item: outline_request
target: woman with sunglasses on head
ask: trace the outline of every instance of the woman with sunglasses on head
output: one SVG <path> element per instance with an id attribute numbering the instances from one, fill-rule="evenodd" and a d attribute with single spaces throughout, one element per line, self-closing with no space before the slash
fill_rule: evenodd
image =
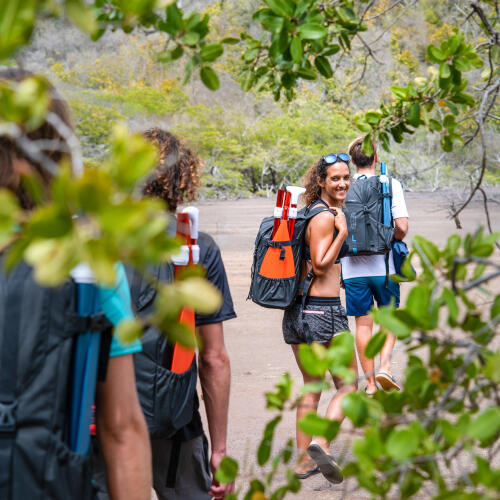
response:
<path id="1" fill-rule="evenodd" d="M 302 295 L 298 297 L 296 303 L 284 312 L 283 325 L 284 342 L 290 344 L 303 377 L 304 384 L 317 381 L 319 379 L 308 374 L 301 365 L 298 354 L 299 344 L 307 342 L 317 342 L 327 347 L 336 333 L 349 329 L 345 310 L 340 301 L 340 269 L 339 258 L 345 254 L 347 247 L 344 243 L 348 233 L 346 221 L 342 207 L 350 185 L 349 154 L 328 154 L 315 162 L 304 176 L 304 183 L 306 190 L 303 197 L 310 210 L 323 206 L 327 208 L 311 218 L 305 233 L 305 249 L 301 266 L 301 280 L 305 279 L 304 294 L 308 295 L 304 302 Z M 298 478 L 304 479 L 321 472 L 331 483 L 340 483 L 343 479 L 341 469 L 330 454 L 328 441 L 321 437 L 312 438 L 301 431 L 297 425 L 296 431 L 298 459 L 295 471 Z M 333 377 L 337 392 L 330 402 L 325 416 L 332 420 L 341 421 L 344 417 L 341 407 L 341 401 L 344 395 L 357 389 L 356 384 L 345 384 L 337 377 Z M 306 393 L 297 408 L 297 422 L 307 414 L 317 410 L 321 393 Z M 357 372 L 355 356 L 350 368 Z"/>

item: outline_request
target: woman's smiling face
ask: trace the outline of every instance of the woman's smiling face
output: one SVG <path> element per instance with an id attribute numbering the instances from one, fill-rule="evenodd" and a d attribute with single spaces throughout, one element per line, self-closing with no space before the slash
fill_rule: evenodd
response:
<path id="1" fill-rule="evenodd" d="M 338 205 L 344 203 L 350 184 L 350 180 L 351 180 L 349 168 L 347 164 L 343 162 L 336 162 L 327 169 L 327 174 L 324 181 L 320 180 L 319 183 L 325 195 L 333 202 Z"/>

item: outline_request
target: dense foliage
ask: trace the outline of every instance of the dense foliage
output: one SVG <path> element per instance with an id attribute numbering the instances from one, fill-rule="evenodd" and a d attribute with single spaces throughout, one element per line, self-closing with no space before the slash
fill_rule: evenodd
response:
<path id="1" fill-rule="evenodd" d="M 172 2 L 121 0 L 86 2 L 82 0 L 6 0 L 0 4 L 0 58 L 13 65 L 15 57 L 30 59 L 30 51 L 19 54 L 19 48 L 28 43 L 37 22 L 50 16 L 64 16 L 102 44 L 124 40 L 127 32 L 133 44 L 120 43 L 124 53 L 113 52 L 100 62 L 89 52 L 86 67 L 68 62 L 56 46 L 50 71 L 57 75 L 74 107 L 86 154 L 93 162 L 82 174 L 77 140 L 70 136 L 74 166 L 60 165 L 49 197 L 34 181 L 26 185 L 40 205 L 31 215 L 21 210 L 9 192 L 0 193 L 0 232 L 3 243 L 10 243 L 9 261 L 12 266 L 22 257 L 32 264 L 39 280 L 52 285 L 59 283 L 76 263 L 87 260 L 101 282 L 113 281 L 115 260 L 125 260 L 145 269 L 147 263 L 165 260 L 177 247 L 165 234 L 167 218 L 161 203 L 141 199 L 137 187 L 155 163 L 155 152 L 142 138 L 110 125 L 125 118 L 136 128 L 155 117 L 192 141 L 207 159 L 207 187 L 256 192 L 296 179 L 313 159 L 331 147 L 342 151 L 353 134 L 352 125 L 401 157 L 422 160 L 427 155 L 471 180 L 470 195 L 452 213 L 457 216 L 477 192 L 483 194 L 489 230 L 491 225 L 484 185 L 498 175 L 498 93 L 500 89 L 498 7 L 496 0 L 435 2 L 369 1 L 263 0 L 241 6 L 228 2 L 211 5 L 204 10 L 181 9 Z M 436 498 L 497 498 L 500 473 L 495 464 L 499 454 L 500 402 L 498 391 L 500 356 L 495 338 L 500 320 L 499 267 L 494 251 L 499 233 L 486 234 L 481 230 L 464 238 L 453 234 L 444 249 L 416 236 L 411 254 L 419 276 L 407 275 L 416 280 L 402 309 L 382 308 L 372 314 L 380 327 L 365 351 L 371 358 L 378 353 L 389 330 L 406 343 L 410 355 L 403 392 L 378 393 L 372 401 L 359 392 L 344 398 L 343 410 L 356 428 L 352 460 L 344 465 L 345 474 L 356 478 L 354 489 L 363 488 L 376 497 L 409 497 L 421 492 Z M 285 374 L 273 393 L 267 393 L 268 407 L 279 414 L 268 423 L 258 450 L 258 463 L 266 468 L 262 479 L 254 477 L 243 494 L 246 499 L 277 499 L 301 487 L 290 469 L 286 472 L 286 485 L 273 486 L 278 468 L 292 458 L 292 441 L 272 456 L 273 435 L 282 411 L 290 408 L 291 378 Z M 0 82 L 0 128 L 21 147 L 34 152 L 25 134 L 47 118 L 47 83 L 37 76 L 16 84 Z M 161 288 L 157 312 L 151 319 L 174 338 L 187 338 L 174 319 L 184 302 L 205 311 L 217 306 L 217 298 L 198 277 L 190 275 L 178 284 Z M 328 369 L 346 377 L 354 349 L 352 335 L 339 335 L 328 350 L 317 345 L 300 347 L 301 362 L 312 374 L 323 375 Z M 310 414 L 300 424 L 304 431 L 332 439 L 340 432 L 338 424 Z M 232 481 L 239 464 L 227 457 L 217 475 L 221 481 Z M 210 90 L 225 86 L 223 97 L 203 94 L 200 85 L 179 86 L 197 76 Z M 138 335 L 141 326 L 132 322 L 121 327 L 124 338 Z M 393 144 L 402 143 L 412 133 L 425 145 L 425 156 L 416 139 L 404 150 Z M 382 74 L 380 56 L 390 63 L 390 71 Z M 233 83 L 236 79 L 250 96 L 245 98 Z M 237 21 L 224 18 L 223 4 Z M 283 95 L 293 103 L 272 104 Z M 381 39 L 389 41 L 385 49 L 375 47 Z M 101 144 L 108 144 L 110 155 L 103 155 Z M 89 46 L 76 43 L 75 52 Z M 55 165 L 41 161 L 51 171 Z"/>

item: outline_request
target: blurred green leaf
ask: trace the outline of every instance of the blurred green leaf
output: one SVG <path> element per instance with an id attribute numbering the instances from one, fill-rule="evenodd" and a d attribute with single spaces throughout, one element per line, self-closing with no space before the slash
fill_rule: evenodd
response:
<path id="1" fill-rule="evenodd" d="M 418 447 L 418 437 L 409 428 L 397 428 L 392 431 L 386 443 L 386 447 L 388 455 L 398 461 L 406 459 L 412 456 L 416 451 Z"/>
<path id="2" fill-rule="evenodd" d="M 361 426 L 365 423 L 368 416 L 368 406 L 363 396 L 359 393 L 355 392 L 351 392 L 343 397 L 342 400 L 341 405 L 343 413 L 352 421 L 355 426 Z"/>
<path id="3" fill-rule="evenodd" d="M 373 317 L 376 323 L 386 328 L 391 332 L 395 334 L 397 338 L 402 339 L 408 337 L 411 333 L 411 328 L 407 326 L 404 322 L 394 316 L 392 307 L 383 307 L 378 309 L 372 310 L 371 314 Z"/>
<path id="4" fill-rule="evenodd" d="M 207 62 L 211 62 L 215 60 L 223 54 L 223 49 L 222 45 L 218 44 L 208 44 L 203 47 L 200 52 L 200 55 L 203 61 Z"/>
<path id="5" fill-rule="evenodd" d="M 232 483 L 236 478 L 238 474 L 238 462 L 232 458 L 225 456 L 221 461 L 219 467 L 215 473 L 215 477 L 218 482 L 222 484 Z"/>
<path id="6" fill-rule="evenodd" d="M 322 25 L 314 23 L 306 23 L 298 26 L 298 31 L 302 39 L 309 40 L 318 40 L 323 38 L 327 35 L 327 31 Z"/>
<path id="7" fill-rule="evenodd" d="M 497 435 L 500 430 L 500 407 L 490 407 L 477 416 L 474 420 L 470 422 L 468 429 L 468 435 L 481 441 L 484 441 Z"/>
<path id="8" fill-rule="evenodd" d="M 282 418 L 281 416 L 277 416 L 266 424 L 262 439 L 258 449 L 257 456 L 257 461 L 260 466 L 266 464 L 270 457 L 274 434 L 275 429 L 278 424 Z"/>
<path id="9" fill-rule="evenodd" d="M 141 337 L 142 333 L 142 326 L 137 319 L 125 319 L 120 322 L 117 326 L 115 330 L 115 334 L 121 344 L 129 344 L 137 340 Z"/>
<path id="10" fill-rule="evenodd" d="M 330 63 L 327 58 L 321 55 L 320 55 L 315 58 L 314 63 L 315 66 L 320 74 L 326 78 L 331 78 L 333 75 L 333 71 L 331 67 Z"/>
<path id="11" fill-rule="evenodd" d="M 200 77 L 202 81 L 206 87 L 213 91 L 217 90 L 220 86 L 220 82 L 218 77 L 214 70 L 211 67 L 205 66 L 200 69 Z"/>
<path id="12" fill-rule="evenodd" d="M 325 437 L 328 441 L 332 441 L 338 433 L 340 426 L 340 422 L 321 417 L 315 413 L 308 413 L 306 416 L 298 421 L 299 428 L 305 433 L 311 436 L 320 436 Z"/>
<path id="13" fill-rule="evenodd" d="M 370 359 L 374 358 L 376 354 L 378 354 L 384 345 L 387 337 L 387 333 L 383 330 L 381 330 L 374 335 L 369 341 L 365 348 L 365 356 Z"/>

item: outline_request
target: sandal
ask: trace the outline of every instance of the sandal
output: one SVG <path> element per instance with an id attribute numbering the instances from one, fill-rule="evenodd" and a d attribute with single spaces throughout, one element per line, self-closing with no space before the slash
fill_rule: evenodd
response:
<path id="1" fill-rule="evenodd" d="M 375 377 L 376 381 L 384 390 L 388 391 L 392 389 L 399 391 L 401 390 L 401 388 L 394 377 L 388 373 L 384 371 L 379 371 Z"/>
<path id="2" fill-rule="evenodd" d="M 316 474 L 320 473 L 320 470 L 318 466 L 315 467 L 315 468 L 311 470 L 304 473 L 295 473 L 295 477 L 299 479 L 306 479 Z"/>
<path id="3" fill-rule="evenodd" d="M 320 471 L 327 480 L 332 483 L 337 484 L 343 482 L 343 477 L 341 469 L 332 456 L 328 454 L 317 444 L 313 443 L 308 446 L 307 451 L 309 455 L 316 463 Z"/>

